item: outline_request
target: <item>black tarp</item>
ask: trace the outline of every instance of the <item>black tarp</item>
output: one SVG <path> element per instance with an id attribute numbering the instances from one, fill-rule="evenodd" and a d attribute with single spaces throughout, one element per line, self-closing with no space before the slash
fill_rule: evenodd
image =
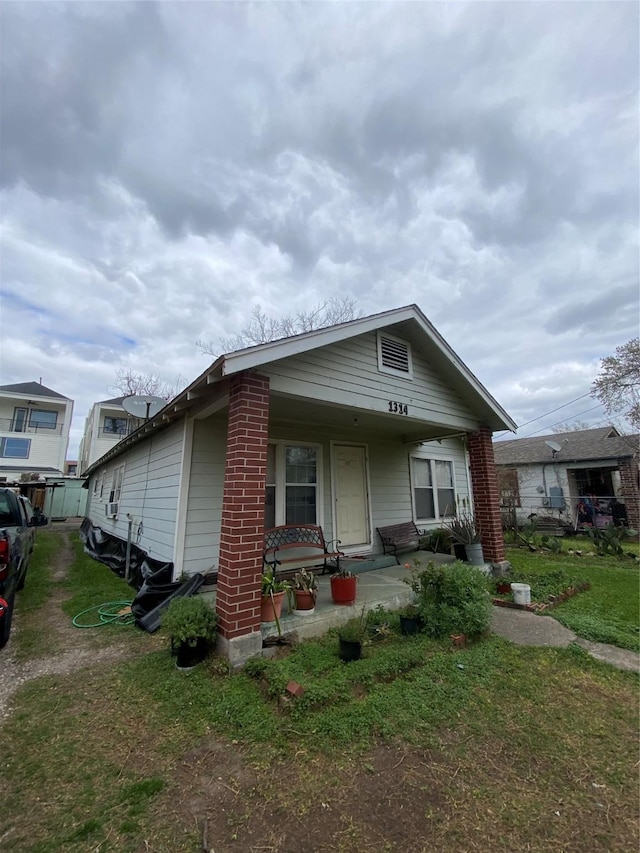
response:
<path id="1" fill-rule="evenodd" d="M 125 577 L 127 542 L 93 525 L 89 519 L 85 517 L 80 528 L 80 537 L 84 544 L 84 550 L 88 555 L 104 564 L 121 577 Z M 131 543 L 130 550 L 129 573 L 129 583 L 138 590 L 144 581 L 153 577 L 153 581 L 156 585 L 171 583 L 173 574 L 173 563 L 159 561 L 149 557 L 145 551 L 135 544 Z"/>
<path id="2" fill-rule="evenodd" d="M 167 563 L 152 559 L 140 548 L 132 543 L 130 547 L 129 576 L 129 583 L 138 590 L 131 607 L 137 626 L 151 633 L 160 628 L 162 611 L 167 607 L 171 600 L 177 597 L 193 595 L 205 581 L 203 574 L 195 574 L 186 581 L 172 582 L 173 562 Z M 80 528 L 80 537 L 84 544 L 85 553 L 106 565 L 121 577 L 125 576 L 127 542 L 93 525 L 89 519 L 85 517 Z"/>

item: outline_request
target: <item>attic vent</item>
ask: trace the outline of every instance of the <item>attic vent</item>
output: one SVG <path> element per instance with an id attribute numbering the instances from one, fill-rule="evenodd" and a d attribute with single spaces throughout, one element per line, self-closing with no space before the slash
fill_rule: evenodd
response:
<path id="1" fill-rule="evenodd" d="M 378 369 L 382 372 L 402 376 L 409 379 L 412 379 L 412 366 L 411 351 L 409 343 L 386 333 L 378 333 Z"/>

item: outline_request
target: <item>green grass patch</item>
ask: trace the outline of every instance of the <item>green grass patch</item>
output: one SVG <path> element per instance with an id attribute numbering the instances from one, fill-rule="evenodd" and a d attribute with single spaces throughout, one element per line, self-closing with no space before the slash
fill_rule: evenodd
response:
<path id="1" fill-rule="evenodd" d="M 53 591 L 51 566 L 62 546 L 61 534 L 38 531 L 26 578 L 25 587 L 16 595 L 16 614 L 20 621 L 20 630 L 12 630 L 11 644 L 18 660 L 23 661 L 32 658 L 50 654 L 57 649 L 56 641 L 42 632 L 42 615 L 50 600 Z"/>
<path id="2" fill-rule="evenodd" d="M 70 568 L 64 585 L 70 596 L 62 607 L 68 615 L 73 616 L 83 610 L 113 601 L 132 600 L 135 595 L 135 590 L 124 580 L 106 566 L 84 553 L 83 546 L 75 532 L 71 537 L 74 554 L 74 558 Z"/>
<path id="3" fill-rule="evenodd" d="M 589 640 L 607 643 L 636 651 L 640 650 L 640 572 L 638 563 L 629 559 L 603 558 L 592 555 L 579 556 L 567 554 L 533 553 L 526 550 L 510 548 L 507 553 L 507 558 L 512 563 L 514 575 L 531 583 L 533 600 L 540 600 L 536 594 L 544 594 L 546 584 L 545 577 L 555 580 L 563 575 L 567 578 L 589 581 L 591 589 L 568 600 L 548 613 L 578 635 Z"/>
<path id="4" fill-rule="evenodd" d="M 34 550 L 30 560 L 25 586 L 16 599 L 16 612 L 22 614 L 30 613 L 39 609 L 46 603 L 51 594 L 51 577 L 50 566 L 53 560 L 60 550 L 62 542 L 60 534 L 38 532 L 35 543 Z"/>
<path id="5" fill-rule="evenodd" d="M 352 783 L 350 774 L 365 772 L 371 752 L 381 744 L 413 750 L 439 750 L 447 742 L 446 760 L 464 768 L 465 782 L 478 776 L 470 802 L 489 805 L 504 796 L 511 802 L 514 770 L 524 773 L 534 754 L 550 769 L 548 781 L 542 772 L 536 776 L 536 790 L 552 790 L 557 775 L 588 766 L 589 777 L 606 786 L 609 796 L 621 796 L 633 786 L 637 706 L 637 677 L 601 665 L 575 648 L 547 650 L 517 647 L 492 636 L 460 651 L 424 637 L 391 639 L 367 647 L 364 659 L 345 665 L 338 656 L 336 635 L 305 643 L 283 658 L 262 661 L 223 677 L 213 661 L 185 675 L 175 669 L 168 648 L 112 667 L 31 682 L 21 689 L 15 713 L 5 722 L 3 770 L 11 780 L 2 798 L 15 849 L 39 851 L 70 850 L 138 850 L 145 838 L 152 849 L 187 850 L 183 826 L 176 824 L 173 839 L 159 841 L 158 833 L 171 831 L 153 815 L 157 798 L 166 796 L 172 808 L 194 793 L 173 787 L 173 773 L 179 759 L 208 737 L 227 744 L 240 744 L 259 778 L 247 787 L 247 809 L 255 808 L 256 789 L 268 798 L 284 797 L 281 815 L 312 794 L 295 788 L 309 784 L 335 798 Z M 494 749 L 505 750 L 505 778 L 485 778 L 488 764 L 480 759 L 483 749 L 494 759 Z M 306 782 L 286 768 L 291 755 L 315 755 L 313 772 Z M 291 678 L 303 685 L 306 694 L 283 711 L 277 701 L 282 687 Z M 287 782 L 284 786 L 269 782 L 271 772 Z M 543 801 L 528 805 L 546 815 Z M 530 797 L 530 786 L 517 795 Z"/>

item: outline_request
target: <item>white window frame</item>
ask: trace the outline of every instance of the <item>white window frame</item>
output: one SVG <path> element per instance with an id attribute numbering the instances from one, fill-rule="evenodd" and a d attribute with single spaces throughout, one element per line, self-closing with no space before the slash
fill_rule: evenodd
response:
<path id="1" fill-rule="evenodd" d="M 379 372 L 409 380 L 413 380 L 413 369 L 411 345 L 409 341 L 398 337 L 383 330 L 378 330 L 377 335 L 377 347 L 378 369 Z M 383 338 L 402 345 L 407 349 L 408 370 L 404 371 L 388 366 L 383 363 L 383 357 L 382 342 Z"/>
<path id="2" fill-rule="evenodd" d="M 293 439 L 283 440 L 269 440 L 269 444 L 275 447 L 275 483 L 265 484 L 266 485 L 275 485 L 275 526 L 286 524 L 286 483 L 285 479 L 286 469 L 286 447 L 306 447 L 313 448 L 316 452 L 316 519 L 314 523 L 319 526 L 323 526 L 323 472 L 322 445 L 318 443 Z"/>
<path id="3" fill-rule="evenodd" d="M 440 458 L 428 457 L 411 453 L 410 458 L 410 482 L 412 509 L 414 521 L 418 524 L 424 524 L 444 521 L 451 518 L 455 514 L 458 501 L 458 494 L 456 486 L 456 473 L 455 460 L 450 457 Z M 431 476 L 434 508 L 434 518 L 429 518 L 419 517 L 416 510 L 414 465 L 415 461 L 429 463 L 431 472 Z M 446 507 L 440 508 L 439 506 L 436 462 L 443 462 L 448 463 L 451 467 L 454 497 L 454 505 L 453 510 L 449 515 L 444 515 L 443 512 Z"/>
<path id="4" fill-rule="evenodd" d="M 93 495 L 97 495 L 101 498 L 101 489 L 103 478 L 103 472 L 101 472 L 94 478 L 93 489 Z"/>
<path id="5" fill-rule="evenodd" d="M 118 503 L 120 500 L 124 477 L 125 465 L 123 464 L 113 469 L 111 487 L 112 485 L 109 495 L 109 499 L 108 503 Z"/>

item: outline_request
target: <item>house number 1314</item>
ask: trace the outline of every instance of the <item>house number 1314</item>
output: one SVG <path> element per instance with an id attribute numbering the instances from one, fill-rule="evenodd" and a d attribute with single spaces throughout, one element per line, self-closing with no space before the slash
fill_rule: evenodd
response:
<path id="1" fill-rule="evenodd" d="M 408 405 L 395 401 L 389 401 L 388 404 L 389 408 L 389 412 L 404 415 L 408 414 Z"/>

